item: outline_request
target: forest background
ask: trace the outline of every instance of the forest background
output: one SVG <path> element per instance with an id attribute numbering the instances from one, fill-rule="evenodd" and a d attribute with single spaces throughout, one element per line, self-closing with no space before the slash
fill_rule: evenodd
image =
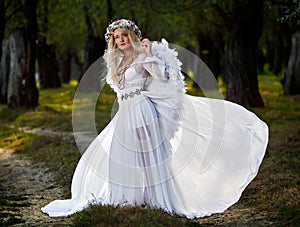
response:
<path id="1" fill-rule="evenodd" d="M 21 224 L 36 226 L 43 224 L 54 225 L 101 226 L 145 226 L 149 225 L 162 226 L 235 225 L 281 226 L 286 225 L 297 226 L 300 222 L 299 166 L 300 108 L 300 2 L 296 0 L 163 0 L 131 0 L 127 1 L 113 0 L 94 1 L 90 0 L 0 0 L 0 40 L 2 44 L 0 51 L 0 194 L 0 225 Z M 113 20 L 122 18 L 133 20 L 140 27 L 143 36 L 153 40 L 164 38 L 170 43 L 186 48 L 204 61 L 214 74 L 226 99 L 242 105 L 253 111 L 270 126 L 270 142 L 259 174 L 246 190 L 238 203 L 222 214 L 196 220 L 189 220 L 178 217 L 172 217 L 159 210 L 136 208 L 92 207 L 69 218 L 61 219 L 52 219 L 41 213 L 40 208 L 54 199 L 70 197 L 70 185 L 73 173 L 80 156 L 72 132 L 72 112 L 74 96 L 78 83 L 86 71 L 103 53 L 106 46 L 104 39 L 105 27 Z M 115 97 L 110 88 L 104 87 L 95 110 L 97 128 L 100 132 L 110 119 L 112 106 Z M 188 82 L 188 93 L 195 95 L 202 95 L 201 91 L 194 82 L 186 78 Z M 195 75 L 194 81 L 201 80 L 200 75 Z M 201 89 L 206 86 L 200 83 Z"/>
<path id="2" fill-rule="evenodd" d="M 153 40 L 159 40 L 165 38 L 172 43 L 188 49 L 204 60 L 208 66 L 217 78 L 222 78 L 226 86 L 226 99 L 247 106 L 263 107 L 264 104 L 258 89 L 257 74 L 269 71 L 283 78 L 283 89 L 285 94 L 295 94 L 300 92 L 299 64 L 299 0 L 277 0 L 203 1 L 129 1 L 53 0 L 0 0 L 0 39 L 2 46 L 0 53 L 1 58 L 0 89 L 0 101 L 13 107 L 38 105 L 38 91 L 36 82 L 38 78 L 40 89 L 47 88 L 60 87 L 62 83 L 67 83 L 72 79 L 80 80 L 81 76 L 92 63 L 103 54 L 106 44 L 104 40 L 105 28 L 111 20 L 125 18 L 135 21 L 143 32 L 143 36 Z M 294 34 L 294 45 L 291 41 Z"/>

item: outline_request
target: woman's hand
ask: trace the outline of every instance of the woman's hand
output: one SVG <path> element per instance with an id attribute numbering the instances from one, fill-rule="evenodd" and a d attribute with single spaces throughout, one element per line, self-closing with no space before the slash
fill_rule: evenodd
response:
<path id="1" fill-rule="evenodd" d="M 152 57 L 153 55 L 152 56 L 151 44 L 150 40 L 146 38 L 145 38 L 141 41 L 141 45 L 144 49 L 145 47 L 147 57 Z"/>

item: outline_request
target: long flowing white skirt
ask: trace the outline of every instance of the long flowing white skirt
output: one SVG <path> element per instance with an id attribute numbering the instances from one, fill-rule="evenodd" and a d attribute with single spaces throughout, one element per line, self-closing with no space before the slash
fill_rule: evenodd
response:
<path id="1" fill-rule="evenodd" d="M 56 200 L 43 207 L 42 211 L 52 216 L 68 216 L 85 208 L 91 204 L 139 206 L 143 204 L 153 208 L 160 208 L 171 214 L 183 215 L 189 218 L 201 217 L 222 212 L 239 200 L 244 189 L 257 174 L 264 155 L 268 141 L 268 126 L 251 112 L 236 104 L 222 100 L 213 99 L 183 95 L 183 108 L 174 121 L 176 113 L 159 109 L 164 105 L 164 100 L 150 92 L 145 91 L 140 95 L 136 95 L 132 98 L 120 102 L 119 111 L 107 126 L 90 145 L 83 155 L 78 164 L 73 177 L 71 189 L 72 198 L 67 200 Z"/>

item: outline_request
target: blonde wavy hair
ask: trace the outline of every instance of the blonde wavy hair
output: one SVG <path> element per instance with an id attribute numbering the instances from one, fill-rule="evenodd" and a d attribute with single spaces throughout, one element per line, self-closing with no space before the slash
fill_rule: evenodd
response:
<path id="1" fill-rule="evenodd" d="M 106 59 L 107 64 L 109 77 L 115 82 L 117 81 L 118 71 L 118 65 L 120 58 L 124 56 L 122 51 L 118 49 L 115 40 L 114 36 L 112 35 L 108 42 L 107 55 L 107 61 Z M 125 29 L 127 28 L 121 28 L 123 29 L 127 32 L 129 39 L 134 51 L 134 54 L 137 56 L 142 53 L 145 53 L 145 49 L 141 47 L 141 42 L 140 40 L 133 30 Z"/>

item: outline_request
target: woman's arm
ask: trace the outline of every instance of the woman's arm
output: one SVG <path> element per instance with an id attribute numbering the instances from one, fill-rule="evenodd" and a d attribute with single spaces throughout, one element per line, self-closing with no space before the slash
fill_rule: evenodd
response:
<path id="1" fill-rule="evenodd" d="M 144 69 L 147 70 L 148 73 L 155 78 L 163 80 L 168 80 L 168 78 L 166 75 L 165 71 L 166 69 L 165 64 L 162 60 L 155 56 L 153 56 L 151 48 L 151 42 L 148 40 L 150 39 L 143 39 L 141 45 L 142 43 L 142 47 L 144 47 L 146 52 L 146 56 L 147 56 L 143 64 Z"/>

